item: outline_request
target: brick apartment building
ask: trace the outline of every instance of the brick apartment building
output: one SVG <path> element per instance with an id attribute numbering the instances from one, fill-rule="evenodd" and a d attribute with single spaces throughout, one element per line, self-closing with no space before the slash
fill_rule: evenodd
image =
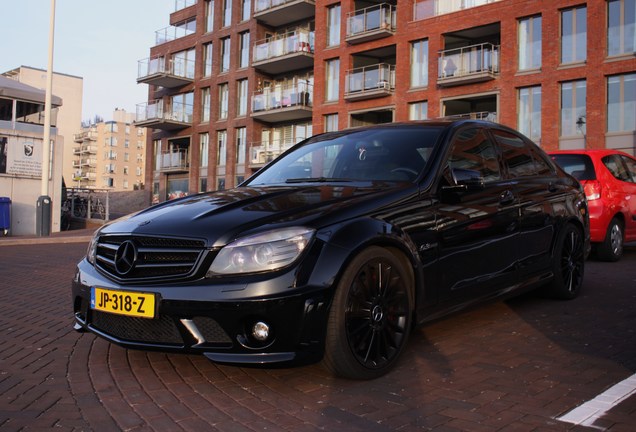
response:
<path id="1" fill-rule="evenodd" d="M 404 0 L 400 1 L 304 0 L 177 0 L 177 9 L 170 17 L 170 27 L 157 32 L 156 45 L 150 49 L 150 57 L 139 61 L 138 82 L 149 84 L 149 101 L 138 106 L 136 124 L 154 129 L 148 138 L 146 184 L 153 185 L 153 200 L 162 201 L 184 194 L 233 187 L 288 147 L 312 134 L 371 124 L 451 116 L 466 116 L 489 119 L 519 129 L 546 149 L 611 147 L 636 152 L 636 0 Z"/>

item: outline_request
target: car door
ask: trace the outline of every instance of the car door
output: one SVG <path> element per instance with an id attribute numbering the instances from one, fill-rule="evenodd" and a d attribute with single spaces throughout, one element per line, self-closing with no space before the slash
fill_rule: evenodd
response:
<path id="1" fill-rule="evenodd" d="M 484 127 L 471 126 L 458 130 L 450 139 L 451 152 L 445 164 L 445 179 L 439 187 L 440 202 L 436 207 L 436 228 L 438 235 L 437 249 L 439 258 L 436 264 L 441 300 L 456 302 L 493 295 L 514 282 L 516 275 L 518 201 L 513 192 L 511 184 L 502 176 L 499 151 Z"/>
<path id="2" fill-rule="evenodd" d="M 538 147 L 523 137 L 511 131 L 499 129 L 492 129 L 492 133 L 501 150 L 506 174 L 514 185 L 513 190 L 519 201 L 519 232 L 517 256 L 521 276 L 525 277 L 532 274 L 538 274 L 550 270 L 551 262 L 551 253 L 556 231 L 555 208 L 564 208 L 566 185 L 559 184 L 554 167 L 542 155 Z"/>
<path id="3" fill-rule="evenodd" d="M 625 224 L 624 231 L 625 241 L 631 241 L 636 239 L 636 160 L 626 156 L 617 154 L 604 157 L 602 161 L 616 180 L 616 187 L 613 192 L 621 206 L 624 213 Z"/>

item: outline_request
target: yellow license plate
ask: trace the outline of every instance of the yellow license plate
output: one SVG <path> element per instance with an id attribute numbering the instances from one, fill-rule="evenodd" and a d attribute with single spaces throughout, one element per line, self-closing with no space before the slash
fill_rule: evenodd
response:
<path id="1" fill-rule="evenodd" d="M 155 295 L 148 293 L 133 292 L 105 289 L 96 287 L 92 287 L 91 292 L 91 308 L 95 310 L 135 317 L 154 318 L 155 314 Z"/>

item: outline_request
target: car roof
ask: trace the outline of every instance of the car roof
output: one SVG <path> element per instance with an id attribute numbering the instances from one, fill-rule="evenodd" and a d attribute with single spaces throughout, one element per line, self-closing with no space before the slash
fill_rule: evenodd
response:
<path id="1" fill-rule="evenodd" d="M 553 155 L 567 154 L 576 155 L 587 155 L 599 157 L 616 154 L 623 155 L 634 158 L 627 153 L 619 150 L 611 149 L 577 149 L 575 150 L 559 150 L 547 151 L 548 154 Z"/>

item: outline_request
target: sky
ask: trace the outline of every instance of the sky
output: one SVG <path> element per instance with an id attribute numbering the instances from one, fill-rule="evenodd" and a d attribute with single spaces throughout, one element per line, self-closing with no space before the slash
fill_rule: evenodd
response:
<path id="1" fill-rule="evenodd" d="M 137 104 L 147 101 L 149 85 L 136 83 L 138 61 L 149 57 L 151 47 L 155 45 L 155 31 L 169 26 L 169 16 L 175 9 L 175 0 L 56 0 L 53 71 L 83 78 L 82 120 L 91 120 L 98 114 L 105 120 L 112 120 L 113 111 L 118 107 L 134 114 Z M 51 0 L 0 0 L 0 16 L 2 20 L 2 35 L 0 39 L 0 73 L 24 66 L 46 70 L 48 63 L 48 45 Z"/>

